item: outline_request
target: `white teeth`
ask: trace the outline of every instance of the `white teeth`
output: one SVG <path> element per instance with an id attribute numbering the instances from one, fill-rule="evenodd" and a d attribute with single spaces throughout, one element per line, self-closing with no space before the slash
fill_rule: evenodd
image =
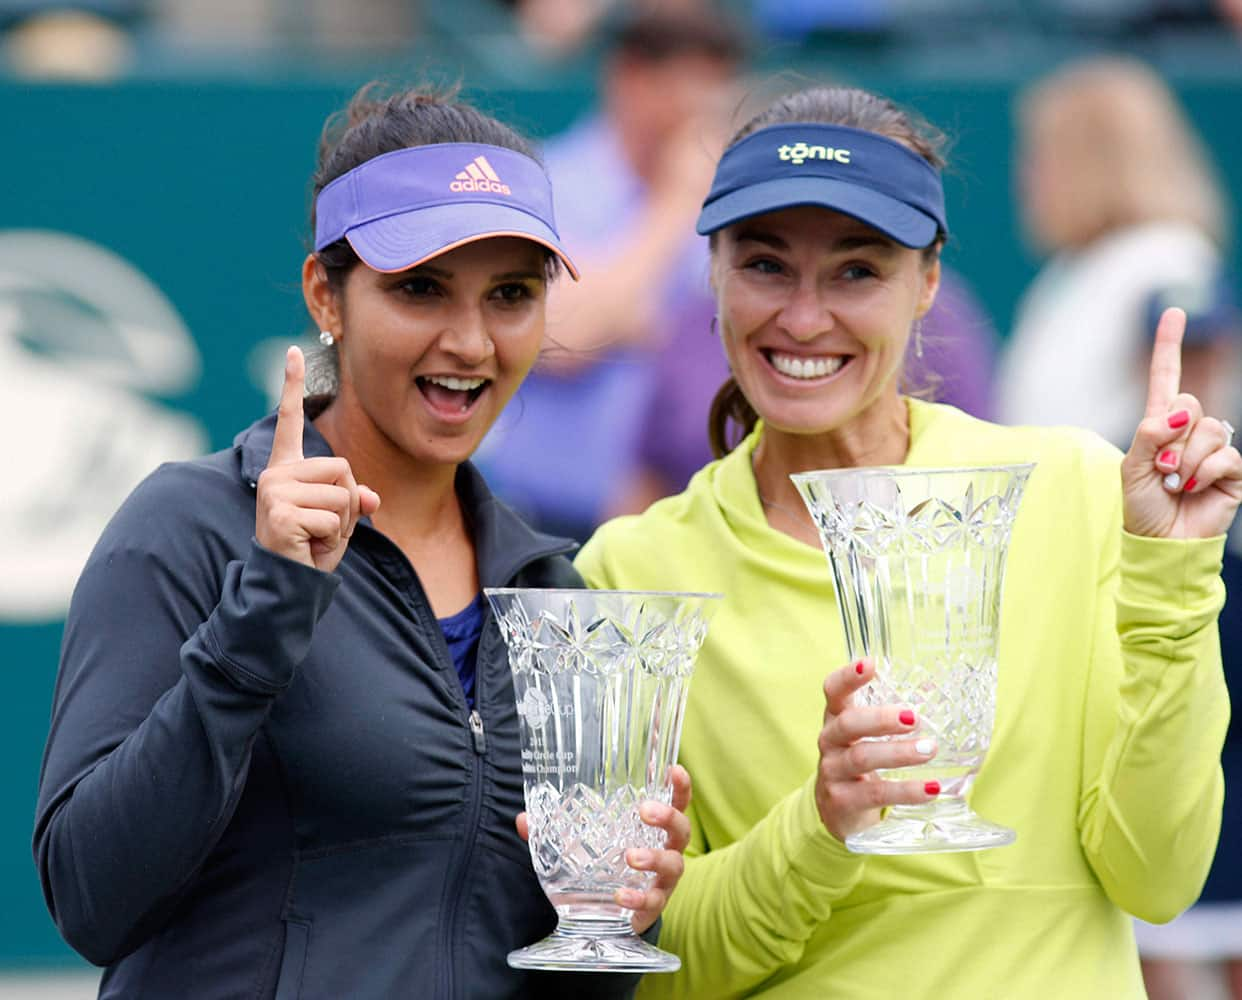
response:
<path id="1" fill-rule="evenodd" d="M 424 376 L 425 380 L 454 391 L 471 391 L 480 387 L 487 381 L 482 378 L 461 378 L 450 376 Z"/>
<path id="2" fill-rule="evenodd" d="M 842 367 L 847 358 L 840 356 L 834 356 L 814 358 L 801 358 L 790 355 L 771 352 L 769 356 L 774 367 L 782 373 L 792 377 L 804 379 L 821 378 L 834 373 Z"/>

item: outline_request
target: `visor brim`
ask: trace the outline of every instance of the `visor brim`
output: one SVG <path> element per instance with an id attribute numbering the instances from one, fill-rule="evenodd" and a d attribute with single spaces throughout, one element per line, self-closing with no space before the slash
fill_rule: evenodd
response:
<path id="1" fill-rule="evenodd" d="M 470 205 L 456 204 L 433 206 L 396 214 L 355 226 L 346 232 L 345 237 L 364 264 L 377 272 L 394 273 L 407 270 L 461 246 L 488 238 L 511 237 L 526 239 L 545 248 L 557 256 L 576 282 L 580 273 L 552 229 L 531 215 L 519 209 L 488 203 Z"/>
<path id="2" fill-rule="evenodd" d="M 751 217 L 798 206 L 818 206 L 845 214 L 872 227 L 904 246 L 920 250 L 933 243 L 941 228 L 936 219 L 905 203 L 867 187 L 830 178 L 805 176 L 781 178 L 750 185 L 722 196 L 703 207 L 695 229 L 701 235 L 708 235 L 722 228 Z"/>

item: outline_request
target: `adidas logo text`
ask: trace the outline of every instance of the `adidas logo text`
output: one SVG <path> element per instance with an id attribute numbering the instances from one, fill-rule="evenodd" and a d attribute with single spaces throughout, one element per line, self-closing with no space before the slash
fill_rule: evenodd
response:
<path id="1" fill-rule="evenodd" d="M 477 191 L 498 193 L 508 195 L 512 193 L 510 187 L 502 182 L 486 158 L 480 155 L 466 165 L 464 170 L 456 174 L 450 185 L 450 190 L 454 192 L 472 192 Z"/>

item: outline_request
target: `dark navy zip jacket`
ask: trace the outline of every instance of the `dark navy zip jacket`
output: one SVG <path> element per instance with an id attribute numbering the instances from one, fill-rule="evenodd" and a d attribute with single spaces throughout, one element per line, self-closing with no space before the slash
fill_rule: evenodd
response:
<path id="1" fill-rule="evenodd" d="M 471 715 L 435 616 L 406 557 L 364 518 L 336 572 L 325 574 L 267 551 L 254 542 L 255 484 L 271 453 L 274 416 L 240 434 L 233 449 L 159 469 L 135 490 L 106 529 L 81 576 L 69 611 L 39 796 L 34 846 L 46 900 L 65 939 L 87 959 L 106 968 L 100 997 L 131 1000 L 468 998 L 623 997 L 634 992 L 635 976 L 519 972 L 506 967 L 506 953 L 546 935 L 556 923 L 513 822 L 523 805 L 517 716 L 503 643 L 489 609 L 478 651 L 476 713 Z M 475 533 L 479 577 L 484 586 L 581 586 L 566 556 L 574 543 L 537 534 L 489 493 L 477 471 L 465 464 L 456 486 Z M 309 421 L 304 444 L 307 457 L 331 452 Z"/>

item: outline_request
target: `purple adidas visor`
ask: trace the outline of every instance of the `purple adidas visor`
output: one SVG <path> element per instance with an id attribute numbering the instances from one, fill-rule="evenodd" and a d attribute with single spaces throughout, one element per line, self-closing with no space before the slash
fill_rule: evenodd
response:
<path id="1" fill-rule="evenodd" d="M 819 123 L 794 123 L 763 128 L 734 144 L 723 154 L 696 226 L 697 232 L 704 236 L 748 217 L 806 204 L 823 207 L 854 217 L 909 248 L 929 247 L 939 233 L 947 233 L 943 188 L 939 171 L 908 146 L 866 130 Z"/>
<path id="2" fill-rule="evenodd" d="M 542 167 L 534 160 L 511 149 L 484 144 L 444 143 L 402 149 L 372 158 L 326 185 L 316 199 L 316 252 L 345 237 L 366 266 L 384 273 L 401 272 L 464 244 L 491 237 L 511 236 L 532 240 L 556 254 L 576 281 L 579 273 L 562 245 L 555 225 L 551 185 Z"/>

